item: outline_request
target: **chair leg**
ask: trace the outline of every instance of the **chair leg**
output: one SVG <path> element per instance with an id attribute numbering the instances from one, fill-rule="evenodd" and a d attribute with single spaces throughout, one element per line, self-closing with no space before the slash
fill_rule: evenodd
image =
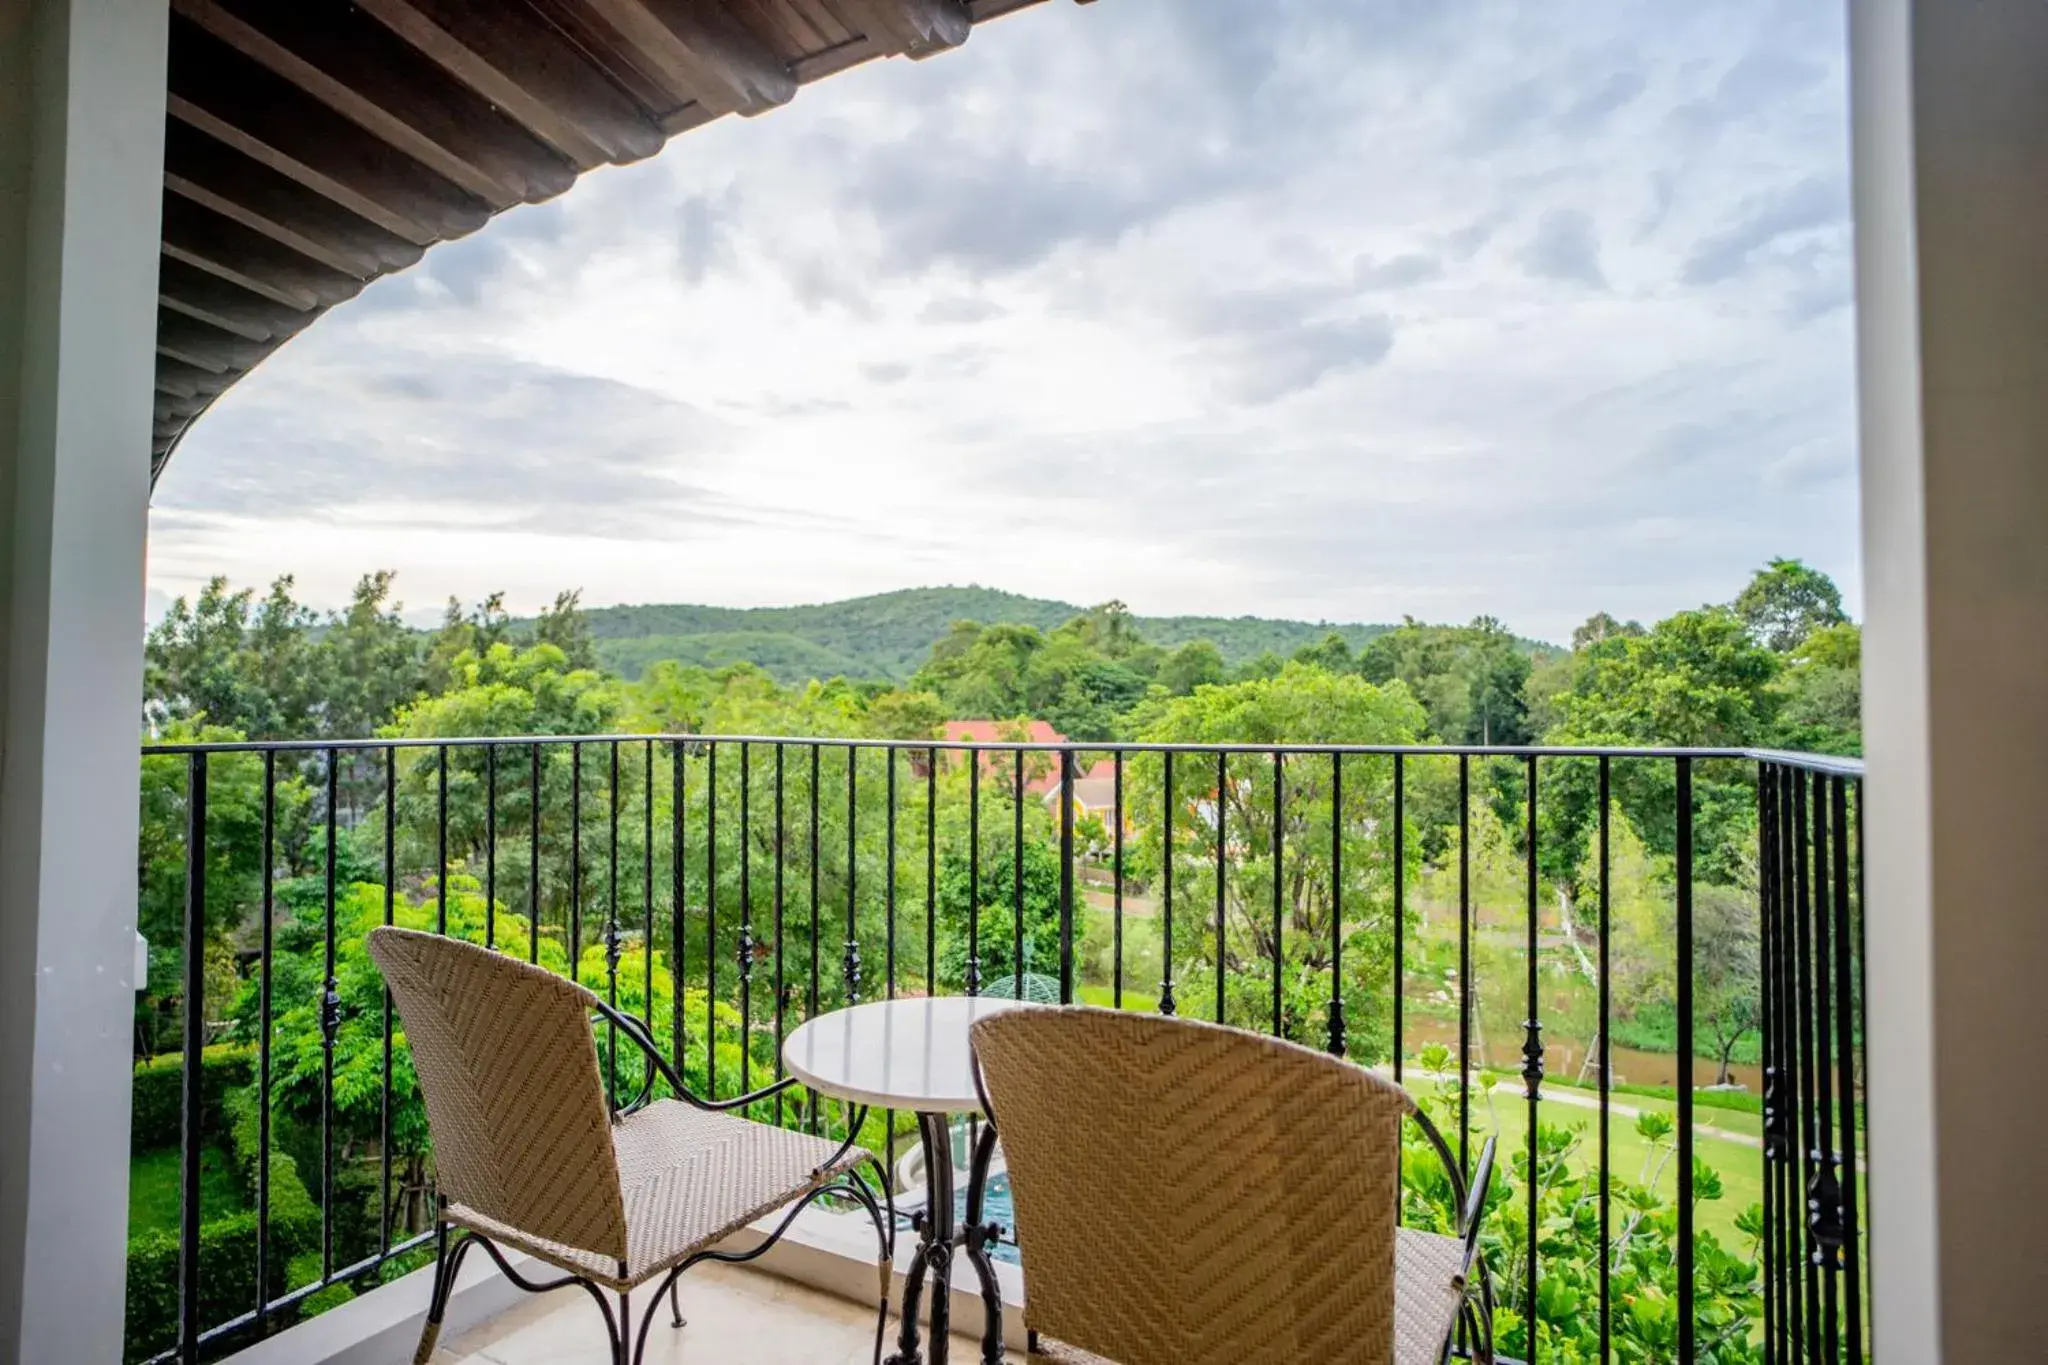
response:
<path id="1" fill-rule="evenodd" d="M 685 1320 L 680 1308 L 679 1295 L 679 1278 L 670 1281 L 669 1290 L 669 1295 L 672 1311 L 673 1325 L 677 1330 L 685 1327 Z"/>
<path id="2" fill-rule="evenodd" d="M 427 1315 L 414 1358 L 414 1365 L 427 1365 L 435 1351 L 446 1309 L 461 1262 L 470 1244 L 467 1238 L 458 1243 L 451 1254 L 448 1243 L 448 1224 L 437 1220 L 435 1273 Z"/>
<path id="3" fill-rule="evenodd" d="M 629 1345 L 632 1341 L 630 1300 L 628 1292 L 622 1291 L 618 1293 L 619 1327 L 616 1350 L 616 1365 L 633 1365 L 629 1356 Z"/>

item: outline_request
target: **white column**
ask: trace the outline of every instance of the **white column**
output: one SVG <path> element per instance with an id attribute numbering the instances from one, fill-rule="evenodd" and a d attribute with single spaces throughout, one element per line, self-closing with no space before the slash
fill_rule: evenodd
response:
<path id="1" fill-rule="evenodd" d="M 2048 6 L 2034 0 L 1854 0 L 1850 6 L 1866 592 L 1868 998 L 1875 1343 L 1880 1360 L 1928 1363 L 2039 1359 L 2048 1335 L 2048 1229 L 2035 1188 L 2048 1133 L 2043 1057 L 2048 1044 Z"/>
<path id="2" fill-rule="evenodd" d="M 0 614 L 0 1088 L 0 1360 L 33 1365 L 118 1361 L 122 1342 L 136 873 L 140 651 L 165 88 L 165 0 L 11 0 L 0 7 Z"/>

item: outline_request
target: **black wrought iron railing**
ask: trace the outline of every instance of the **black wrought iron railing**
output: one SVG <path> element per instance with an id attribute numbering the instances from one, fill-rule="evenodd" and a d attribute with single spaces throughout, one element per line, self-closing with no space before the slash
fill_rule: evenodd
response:
<path id="1" fill-rule="evenodd" d="M 1857 762 L 1759 751 L 1230 744 L 1045 745 L 834 738 L 611 736 L 145 746 L 142 918 L 160 968 L 138 1006 L 137 1189 L 175 1154 L 175 1225 L 148 1227 L 139 1193 L 130 1267 L 130 1359 L 205 1359 L 412 1268 L 431 1254 L 431 1156 L 404 1042 L 360 940 L 374 924 L 399 922 L 462 936 L 567 972 L 664 1033 L 672 1061 L 704 1095 L 737 1094 L 780 1069 L 780 1040 L 800 1020 L 849 1003 L 909 993 L 997 993 L 1194 1015 L 1282 1035 L 1387 1071 L 1434 1108 L 1465 1162 L 1495 1133 L 1506 1159 L 1486 1242 L 1504 1349 L 1520 1359 L 1863 1360 L 1869 1355 L 1862 1003 L 1861 768 Z M 1417 1161 L 1402 1202 L 1409 1222 L 1446 1227 L 1453 1213 Z M 836 1120 L 800 1094 L 759 1117 L 819 1127 Z M 894 1164 L 909 1117 L 878 1116 L 864 1136 Z"/>

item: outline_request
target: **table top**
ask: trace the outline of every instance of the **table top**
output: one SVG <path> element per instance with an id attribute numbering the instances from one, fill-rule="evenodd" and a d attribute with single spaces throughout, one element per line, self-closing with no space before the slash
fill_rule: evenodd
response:
<path id="1" fill-rule="evenodd" d="M 876 1107 L 928 1113 L 979 1113 L 981 1106 L 974 1083 L 969 1027 L 978 1018 L 1029 1005 L 1012 1000 L 988 997 L 932 997 L 868 1003 L 838 1010 L 806 1022 L 788 1036 L 782 1049 L 785 1067 L 798 1081 L 819 1093 Z"/>

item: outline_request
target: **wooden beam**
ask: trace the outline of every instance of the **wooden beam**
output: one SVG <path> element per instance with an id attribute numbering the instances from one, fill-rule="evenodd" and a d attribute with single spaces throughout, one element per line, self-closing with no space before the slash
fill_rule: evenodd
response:
<path id="1" fill-rule="evenodd" d="M 916 60 L 962 45 L 971 31 L 972 21 L 962 0 L 838 0 L 839 9 L 852 21 L 859 24 L 871 40 Z"/>
<path id="2" fill-rule="evenodd" d="M 420 246 L 475 230 L 489 218 L 489 206 L 285 80 L 175 14 L 170 24 L 169 111 L 173 117 L 197 128 L 349 210 Z"/>
<path id="3" fill-rule="evenodd" d="M 174 119 L 166 126 L 165 177 L 167 187 L 333 268 L 364 279 L 417 262 L 424 248 L 367 220 L 190 125 Z"/>
<path id="4" fill-rule="evenodd" d="M 159 354 L 156 362 L 155 385 L 156 391 L 185 398 L 212 397 L 224 391 L 237 376 L 209 371 L 181 360 Z"/>
<path id="5" fill-rule="evenodd" d="M 231 0 L 173 0 L 173 9 L 237 51 L 496 209 L 553 197 L 573 184 L 574 170 L 557 153 L 496 112 L 491 105 L 385 29 L 353 9 L 314 4 L 235 3 Z"/>
<path id="6" fill-rule="evenodd" d="M 212 396 L 197 394 L 186 396 L 164 392 L 160 388 L 154 395 L 154 412 L 158 418 L 178 418 L 188 421 L 206 408 L 212 400 Z"/>
<path id="7" fill-rule="evenodd" d="M 796 80 L 779 56 L 714 0 L 586 0 L 588 8 L 605 20 L 643 56 L 684 103 L 693 100 L 715 114 L 755 115 L 789 102 L 796 90 Z"/>
<path id="8" fill-rule="evenodd" d="M 175 194 L 164 195 L 162 237 L 164 253 L 291 307 L 308 310 L 342 301 L 361 291 L 362 281 L 321 264 L 236 221 Z"/>
<path id="9" fill-rule="evenodd" d="M 639 108 L 530 7 L 494 0 L 358 0 L 360 7 L 445 70 L 582 168 L 649 157 L 664 145 L 664 137 Z"/>
<path id="10" fill-rule="evenodd" d="M 253 341 L 171 309 L 160 307 L 158 311 L 156 345 L 157 354 L 186 362 L 214 373 L 245 372 L 269 354 L 275 343 Z"/>
<path id="11" fill-rule="evenodd" d="M 319 314 L 316 310 L 294 308 L 242 287 L 218 275 L 178 259 L 165 257 L 159 263 L 158 295 L 160 304 L 255 342 L 269 341 L 293 335 Z"/>

